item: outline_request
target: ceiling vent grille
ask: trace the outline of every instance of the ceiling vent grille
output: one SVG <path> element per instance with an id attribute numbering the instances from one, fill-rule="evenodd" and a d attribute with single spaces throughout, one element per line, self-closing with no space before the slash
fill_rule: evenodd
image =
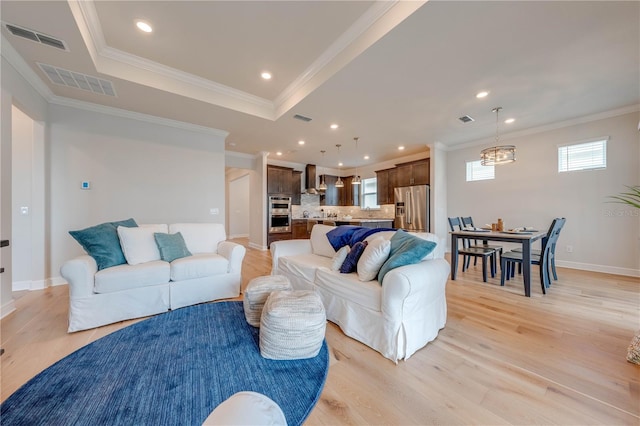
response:
<path id="1" fill-rule="evenodd" d="M 300 120 L 306 122 L 310 122 L 312 119 L 308 117 L 300 115 L 301 114 L 295 114 L 294 117 L 294 119 Z"/>
<path id="2" fill-rule="evenodd" d="M 38 43 L 57 48 L 62 50 L 69 51 L 64 41 L 51 36 L 36 31 L 6 23 L 5 26 L 9 32 L 15 36 L 21 37 Z"/>
<path id="3" fill-rule="evenodd" d="M 95 93 L 109 96 L 116 97 L 115 90 L 112 83 L 109 81 L 88 75 L 71 71 L 45 64 L 37 63 L 40 68 L 47 76 L 52 83 L 59 85 L 76 88 Z"/>
<path id="4" fill-rule="evenodd" d="M 473 118 L 467 115 L 457 118 L 462 122 L 466 124 L 467 123 L 475 121 Z"/>

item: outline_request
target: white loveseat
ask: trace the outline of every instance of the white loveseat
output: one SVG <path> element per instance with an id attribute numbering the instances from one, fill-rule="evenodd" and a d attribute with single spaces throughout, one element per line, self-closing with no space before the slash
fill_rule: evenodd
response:
<path id="1" fill-rule="evenodd" d="M 450 267 L 444 256 L 445 243 L 435 235 L 428 233 L 415 233 L 418 237 L 438 243 L 433 252 L 417 263 L 392 269 L 384 277 L 382 286 L 377 280 L 362 282 L 356 273 L 345 274 L 331 270 L 332 258 L 336 253 L 325 234 L 335 227 L 324 225 L 314 225 L 309 240 L 286 240 L 272 243 L 270 248 L 273 260 L 272 273 L 287 276 L 295 289 L 315 289 L 320 295 L 325 307 L 328 320 L 337 324 L 345 334 L 367 345 L 394 362 L 408 357 L 437 337 L 439 330 L 445 326 L 447 313 L 445 289 Z M 367 240 L 378 237 L 391 238 L 393 232 L 386 231 L 368 236 Z"/>
<path id="2" fill-rule="evenodd" d="M 241 268 L 245 250 L 244 246 L 227 241 L 223 225 L 208 223 L 186 223 L 182 224 L 161 225 L 171 234 L 181 233 L 187 248 L 192 255 L 168 262 L 157 260 L 136 264 L 125 264 L 109 267 L 99 271 L 95 259 L 87 255 L 80 256 L 65 262 L 61 268 L 61 275 L 68 281 L 70 298 L 68 331 L 72 332 L 96 327 L 124 320 L 156 314 L 194 304 L 239 296 L 241 281 Z M 159 225 L 140 225 L 144 227 Z"/>

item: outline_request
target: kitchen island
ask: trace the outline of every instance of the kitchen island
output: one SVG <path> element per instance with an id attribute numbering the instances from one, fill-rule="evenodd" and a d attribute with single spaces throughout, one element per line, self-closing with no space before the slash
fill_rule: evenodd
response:
<path id="1" fill-rule="evenodd" d="M 393 228 L 393 219 L 379 218 L 358 218 L 346 219 L 336 219 L 335 221 L 336 225 L 352 225 L 365 227 L 372 228 Z"/>

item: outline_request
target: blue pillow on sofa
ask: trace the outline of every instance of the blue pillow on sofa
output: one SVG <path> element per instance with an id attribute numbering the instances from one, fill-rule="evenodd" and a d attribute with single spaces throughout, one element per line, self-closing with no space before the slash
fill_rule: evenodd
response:
<path id="1" fill-rule="evenodd" d="M 154 233 L 154 237 L 160 253 L 162 261 L 171 262 L 174 260 L 192 255 L 187 248 L 182 233 L 178 232 L 173 234 L 161 233 Z"/>
<path id="2" fill-rule="evenodd" d="M 132 227 L 137 227 L 135 220 L 131 218 L 126 220 L 104 223 L 81 230 L 73 231 L 68 232 L 83 248 L 88 254 L 95 259 L 99 270 L 126 263 L 126 260 L 121 247 L 117 231 L 117 226 Z"/>
<path id="3" fill-rule="evenodd" d="M 437 244 L 431 241 L 428 241 L 410 234 L 405 231 L 400 230 L 395 233 L 391 239 L 391 247 L 389 257 L 379 270 L 378 277 L 378 282 L 381 284 L 386 273 L 395 268 L 420 262 L 423 258 L 433 251 Z"/>
<path id="4" fill-rule="evenodd" d="M 367 241 L 361 241 L 363 242 L 358 242 L 353 245 L 341 267 L 340 268 L 340 273 L 350 273 L 356 271 L 358 261 L 365 249 L 367 245 Z"/>

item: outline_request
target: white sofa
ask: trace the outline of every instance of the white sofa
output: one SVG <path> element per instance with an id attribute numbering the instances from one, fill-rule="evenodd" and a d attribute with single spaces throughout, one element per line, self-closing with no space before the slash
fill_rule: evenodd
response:
<path id="1" fill-rule="evenodd" d="M 287 276 L 295 289 L 315 289 L 320 295 L 325 307 L 328 320 L 337 324 L 345 334 L 367 345 L 394 362 L 408 357 L 437 337 L 439 330 L 445 326 L 447 313 L 445 288 L 451 267 L 444 258 L 445 242 L 432 233 L 418 233 L 414 235 L 438 243 L 434 251 L 418 263 L 399 267 L 388 272 L 384 277 L 382 285 L 376 280 L 364 282 L 360 281 L 356 273 L 343 274 L 331 269 L 332 257 L 336 253 L 325 234 L 335 227 L 324 225 L 314 225 L 309 240 L 286 240 L 272 243 L 270 248 L 273 260 L 272 273 Z M 394 232 L 387 231 L 369 236 L 369 240 L 378 236 L 390 238 Z"/>
<path id="2" fill-rule="evenodd" d="M 83 255 L 65 262 L 61 268 L 61 275 L 68 281 L 70 298 L 68 331 L 72 332 L 96 327 L 124 320 L 156 314 L 194 304 L 239 296 L 241 281 L 241 268 L 245 250 L 244 246 L 227 241 L 223 225 L 208 223 L 163 224 L 170 234 L 181 232 L 187 248 L 192 255 L 168 262 L 157 260 L 136 264 L 125 264 L 109 267 L 98 271 L 96 261 L 91 256 Z"/>

